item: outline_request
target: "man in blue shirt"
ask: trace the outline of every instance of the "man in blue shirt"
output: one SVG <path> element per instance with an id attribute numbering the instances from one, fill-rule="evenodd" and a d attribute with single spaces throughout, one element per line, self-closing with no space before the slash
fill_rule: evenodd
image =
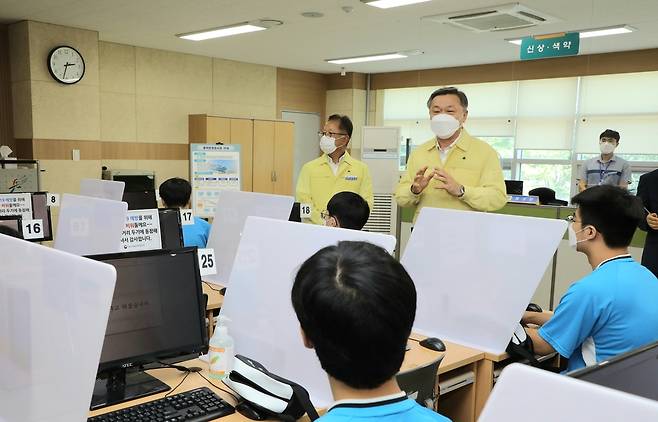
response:
<path id="1" fill-rule="evenodd" d="M 162 183 L 159 188 L 159 194 L 165 207 L 170 208 L 183 208 L 188 206 L 192 190 L 190 183 L 184 179 L 178 178 L 171 178 Z M 186 225 L 182 225 L 184 244 L 185 247 L 197 246 L 199 248 L 205 248 L 207 243 L 211 226 L 208 222 L 198 217 L 194 217 L 194 224 Z"/>
<path id="2" fill-rule="evenodd" d="M 450 422 L 446 418 L 408 399 L 397 383 L 395 377 L 403 362 L 406 345 L 416 313 L 416 292 L 413 282 L 403 266 L 392 258 L 385 250 L 365 242 L 341 242 L 337 245 L 324 248 L 308 259 L 301 267 L 296 276 L 291 295 L 294 308 L 301 326 L 303 340 L 306 347 L 314 349 L 323 368 L 328 374 L 333 395 L 336 402 L 319 421 L 325 422 L 373 420 L 382 421 L 429 421 Z"/>
<path id="3" fill-rule="evenodd" d="M 538 354 L 547 354 L 555 351 L 569 359 L 568 371 L 580 369 L 658 340 L 658 280 L 650 271 L 633 260 L 629 254 L 629 245 L 638 225 L 643 218 L 643 208 L 640 200 L 620 187 L 603 185 L 590 188 L 575 196 L 571 201 L 578 206 L 569 229 L 570 244 L 586 255 L 593 270 L 591 274 L 573 284 L 564 295 L 553 316 L 541 313 L 525 312 L 523 323 L 541 326 L 539 330 L 529 328 L 528 333 Z"/>

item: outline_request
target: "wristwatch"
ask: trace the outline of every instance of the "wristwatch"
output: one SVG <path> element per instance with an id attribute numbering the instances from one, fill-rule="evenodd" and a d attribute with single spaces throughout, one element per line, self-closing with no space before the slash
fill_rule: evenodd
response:
<path id="1" fill-rule="evenodd" d="M 465 193 L 465 189 L 464 186 L 461 186 L 459 196 L 458 194 L 457 198 L 461 198 L 463 197 Z"/>

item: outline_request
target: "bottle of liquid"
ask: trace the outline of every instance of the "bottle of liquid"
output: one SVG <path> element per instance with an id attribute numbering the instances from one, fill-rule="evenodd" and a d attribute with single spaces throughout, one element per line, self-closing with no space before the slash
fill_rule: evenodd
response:
<path id="1" fill-rule="evenodd" d="M 209 342 L 209 374 L 211 378 L 219 380 L 225 379 L 233 368 L 234 352 L 234 340 L 228 333 L 228 328 L 225 324 L 231 320 L 221 314 L 218 318 L 218 325 Z"/>

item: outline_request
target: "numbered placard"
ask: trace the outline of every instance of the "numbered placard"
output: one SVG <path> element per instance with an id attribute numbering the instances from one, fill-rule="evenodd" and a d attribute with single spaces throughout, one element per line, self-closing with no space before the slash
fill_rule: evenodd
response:
<path id="1" fill-rule="evenodd" d="M 43 219 L 34 219 L 32 220 L 22 220 L 22 224 L 23 238 L 26 240 L 42 239 L 44 237 L 43 232 Z"/>
<path id="2" fill-rule="evenodd" d="M 311 218 L 312 208 L 310 204 L 303 203 L 301 204 L 300 205 L 300 216 L 302 219 L 305 218 L 309 219 Z"/>
<path id="3" fill-rule="evenodd" d="M 217 273 L 215 253 L 213 248 L 207 248 L 203 249 L 198 249 L 198 254 L 200 274 L 202 276 L 209 275 L 213 275 Z"/>
<path id="4" fill-rule="evenodd" d="M 194 214 L 192 209 L 180 209 L 180 213 L 181 221 L 182 225 L 193 225 L 194 223 Z"/>
<path id="5" fill-rule="evenodd" d="M 51 207 L 59 207 L 60 203 L 60 195 L 56 193 L 48 193 L 47 198 L 47 205 Z"/>

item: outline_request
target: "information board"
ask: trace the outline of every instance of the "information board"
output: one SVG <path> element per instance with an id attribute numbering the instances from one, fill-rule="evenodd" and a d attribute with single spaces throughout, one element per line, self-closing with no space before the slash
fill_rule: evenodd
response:
<path id="1" fill-rule="evenodd" d="M 192 208 L 197 217 L 213 217 L 219 191 L 224 190 L 241 190 L 240 145 L 190 144 L 190 165 L 191 183 L 193 191 L 192 196 Z"/>

